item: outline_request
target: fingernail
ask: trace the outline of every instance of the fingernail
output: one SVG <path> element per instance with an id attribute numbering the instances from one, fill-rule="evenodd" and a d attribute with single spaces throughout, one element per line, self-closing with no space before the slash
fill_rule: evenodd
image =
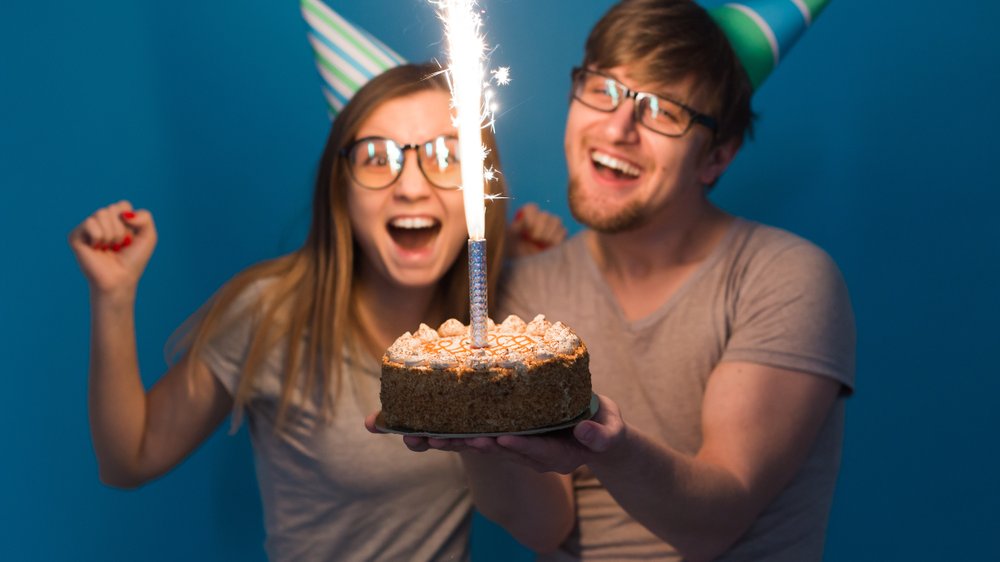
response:
<path id="1" fill-rule="evenodd" d="M 122 212 L 120 215 L 122 219 L 129 220 L 135 218 L 135 213 L 131 211 L 125 211 L 127 212 Z"/>
<path id="2" fill-rule="evenodd" d="M 122 247 L 126 247 L 130 245 L 132 243 L 132 239 L 130 235 L 126 235 L 121 245 Z"/>
<path id="3" fill-rule="evenodd" d="M 517 221 L 521 219 L 523 215 L 523 207 L 522 209 L 517 209 L 519 210 L 515 213 L 514 220 L 515 221 Z"/>
<path id="4" fill-rule="evenodd" d="M 111 249 L 115 252 L 117 252 L 121 250 L 122 246 L 120 243 L 115 243 L 117 244 L 113 244 Z"/>

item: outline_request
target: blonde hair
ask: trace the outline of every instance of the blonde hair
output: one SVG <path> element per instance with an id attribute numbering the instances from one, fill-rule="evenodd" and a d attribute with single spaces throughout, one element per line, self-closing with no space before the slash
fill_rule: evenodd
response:
<path id="1" fill-rule="evenodd" d="M 198 358 L 214 335 L 232 323 L 221 319 L 235 312 L 241 322 L 253 316 L 259 319 L 251 336 L 234 401 L 234 410 L 241 413 L 253 397 L 255 378 L 268 355 L 282 346 L 286 350 L 276 424 L 280 431 L 292 405 L 296 388 L 301 389 L 300 402 L 321 393 L 321 409 L 328 420 L 333 410 L 333 397 L 340 392 L 345 345 L 376 355 L 374 340 L 359 320 L 354 292 L 358 263 L 354 256 L 359 250 L 353 238 L 347 208 L 346 194 L 350 183 L 342 152 L 354 139 L 359 128 L 383 102 L 427 90 L 448 91 L 448 83 L 437 64 L 408 64 L 385 71 L 361 88 L 334 121 L 321 158 L 313 196 L 311 225 L 304 246 L 290 254 L 257 264 L 241 272 L 223 286 L 200 313 L 179 330 L 170 347 L 174 358 L 184 352 Z M 440 318 L 427 318 L 428 325 L 453 317 L 468 323 L 468 249 L 464 249 L 439 282 L 431 311 L 439 311 Z M 503 260 L 506 212 L 503 199 L 490 201 L 486 215 L 488 247 L 487 264 L 489 291 L 494 295 Z M 483 141 L 488 150 L 485 166 L 501 169 L 495 138 L 489 129 L 483 131 Z M 262 279 L 260 296 L 253 305 L 238 311 L 230 310 L 236 300 Z M 491 189 L 507 194 L 502 175 Z"/>

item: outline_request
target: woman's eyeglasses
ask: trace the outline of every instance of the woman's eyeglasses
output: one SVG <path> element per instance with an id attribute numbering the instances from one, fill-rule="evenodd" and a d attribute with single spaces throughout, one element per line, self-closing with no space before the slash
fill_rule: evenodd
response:
<path id="1" fill-rule="evenodd" d="M 376 190 L 388 187 L 400 177 L 404 164 L 406 151 L 412 149 L 416 152 L 418 165 L 425 178 L 437 188 L 452 190 L 460 188 L 461 182 L 461 167 L 458 149 L 458 137 L 449 135 L 442 135 L 421 143 L 402 145 L 391 139 L 380 137 L 366 137 L 357 140 L 340 152 L 346 157 L 350 174 L 354 181 L 364 188 Z"/>

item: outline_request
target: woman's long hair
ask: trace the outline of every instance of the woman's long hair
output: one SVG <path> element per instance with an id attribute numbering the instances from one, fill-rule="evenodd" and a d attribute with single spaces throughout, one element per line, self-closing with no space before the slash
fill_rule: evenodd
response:
<path id="1" fill-rule="evenodd" d="M 342 150 L 352 142 L 361 126 L 383 102 L 427 90 L 450 91 L 442 69 L 434 64 L 408 64 L 387 70 L 361 88 L 334 121 L 320 161 L 313 197 L 311 226 L 304 245 L 293 253 L 252 266 L 225 284 L 186 330 L 183 326 L 171 350 L 185 352 L 197 359 L 213 336 L 233 323 L 258 318 L 247 349 L 233 405 L 238 416 L 254 397 L 255 377 L 271 353 L 284 347 L 285 353 L 277 425 L 280 431 L 291 406 L 315 396 L 322 396 L 321 408 L 329 420 L 336 394 L 340 393 L 345 346 L 375 355 L 374 340 L 360 321 L 354 290 L 358 267 L 355 257 L 360 250 L 354 240 L 347 209 L 347 191 L 351 184 Z M 440 318 L 426 318 L 429 325 L 453 317 L 468 323 L 468 249 L 464 249 L 439 282 L 431 311 L 439 311 Z M 490 293 L 496 294 L 496 283 L 502 266 L 506 214 L 503 199 L 490 201 L 486 212 L 488 281 Z M 482 137 L 488 152 L 484 166 L 501 169 L 494 135 L 487 128 Z M 235 300 L 262 280 L 257 302 L 236 312 L 230 310 Z M 506 196 L 506 187 L 501 175 L 490 189 Z"/>

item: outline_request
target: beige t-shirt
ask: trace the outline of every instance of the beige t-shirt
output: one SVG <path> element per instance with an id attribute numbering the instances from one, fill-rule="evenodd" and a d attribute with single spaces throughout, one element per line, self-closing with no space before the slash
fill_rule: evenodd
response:
<path id="1" fill-rule="evenodd" d="M 737 218 L 720 244 L 682 287 L 655 312 L 636 322 L 627 321 L 587 249 L 581 234 L 554 250 L 516 263 L 502 286 L 504 311 L 530 318 L 540 312 L 573 328 L 589 347 L 594 390 L 617 401 L 629 423 L 659 437 L 682 452 L 694 454 L 701 445 L 701 405 L 707 378 L 720 361 L 746 361 L 833 378 L 843 384 L 845 389 L 822 428 L 814 448 L 791 484 L 767 507 L 747 533 L 720 560 L 808 561 L 821 559 L 828 515 L 839 467 L 844 414 L 844 399 L 853 389 L 855 336 L 853 315 L 844 281 L 832 260 L 816 246 L 787 232 Z M 572 535 L 556 555 L 539 560 L 574 560 L 680 559 L 674 549 L 649 532 L 626 513 L 585 466 L 573 474 L 579 521 Z"/>
<path id="2" fill-rule="evenodd" d="M 256 393 L 245 412 L 249 425 L 267 532 L 266 549 L 270 559 L 295 561 L 444 560 L 468 560 L 471 513 L 471 500 L 458 455 L 437 451 L 410 453 L 395 435 L 371 435 L 363 426 L 364 417 L 379 408 L 379 364 L 369 356 L 348 357 L 343 367 L 342 391 L 335 398 L 333 423 L 325 424 L 314 401 L 286 421 L 287 434 L 277 435 L 274 430 L 285 353 L 274 351 L 255 380 Z M 252 315 L 249 321 L 236 323 L 215 338 L 202 358 L 232 395 L 237 390 L 248 343 L 258 320 Z M 233 306 L 234 312 L 256 301 L 260 284 L 248 290 Z"/>

